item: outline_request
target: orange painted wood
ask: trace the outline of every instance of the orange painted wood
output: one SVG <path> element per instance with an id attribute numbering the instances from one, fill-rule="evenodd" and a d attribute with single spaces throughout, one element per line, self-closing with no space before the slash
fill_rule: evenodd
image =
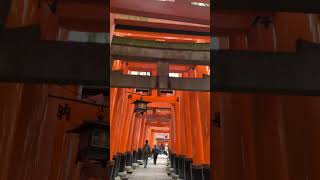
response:
<path id="1" fill-rule="evenodd" d="M 16 0 L 12 0 L 12 2 L 10 10 L 7 21 L 7 27 L 10 28 L 20 27 L 33 25 L 39 23 L 39 20 L 40 8 L 38 8 L 38 1 L 36 0 L 29 0 L 25 2 L 23 1 Z"/>
<path id="2" fill-rule="evenodd" d="M 63 17 L 75 19 L 81 19 L 85 20 L 98 21 L 106 22 L 110 21 L 107 18 L 109 17 L 108 14 L 109 13 L 108 8 L 109 3 L 105 3 L 104 1 L 97 1 L 88 3 L 84 3 L 78 2 L 74 0 L 66 0 L 58 3 L 57 12 L 58 17 Z M 110 24 L 105 25 L 108 27 L 109 25 Z"/>
<path id="3" fill-rule="evenodd" d="M 41 38 L 45 40 L 57 40 L 59 32 L 59 30 L 58 17 L 52 13 L 50 9 L 45 2 L 42 2 L 43 8 L 40 10 L 41 16 L 39 17 L 41 33 Z"/>
<path id="4" fill-rule="evenodd" d="M 282 131 L 278 125 L 281 123 L 281 111 L 280 102 L 277 96 L 259 95 L 253 97 L 253 108 L 252 115 L 254 120 L 248 124 L 246 124 L 254 128 L 254 131 L 247 136 L 254 136 L 255 140 L 251 139 L 250 144 L 245 144 L 248 146 L 254 143 L 254 150 L 256 155 L 254 164 L 256 172 L 256 178 L 265 178 L 279 180 L 283 179 L 285 180 L 290 179 L 288 175 L 287 163 L 286 159 L 285 146 L 281 143 L 280 136 L 281 138 Z M 248 45 L 249 49 L 263 51 L 271 51 L 276 50 L 276 39 L 273 35 L 275 30 L 274 28 L 257 27 L 257 28 L 252 30 L 248 36 Z M 277 162 L 269 161 L 272 158 L 278 159 Z M 268 167 L 269 171 L 267 172 L 264 170 Z M 245 133 L 249 131 L 244 131 Z M 268 108 L 268 111 L 265 109 Z"/>
<path id="5" fill-rule="evenodd" d="M 289 179 L 301 179 L 307 177 L 310 179 L 315 179 L 320 178 L 320 174 L 317 168 L 319 165 L 319 156 L 316 152 L 319 148 L 320 143 L 316 140 L 318 137 L 317 132 L 320 127 L 317 121 L 320 115 L 318 110 L 320 106 L 319 97 L 308 97 L 288 96 L 280 97 L 281 107 L 281 117 L 282 121 L 279 125 L 282 131 L 281 138 L 281 142 L 285 143 L 286 147 L 283 150 L 287 152 L 286 156 L 287 160 Z M 290 14 L 286 13 L 277 13 L 275 18 L 277 34 L 277 48 L 280 52 L 281 50 L 290 51 L 294 51 L 294 47 L 293 45 L 294 39 L 300 38 L 314 42 L 318 42 L 316 36 L 314 33 L 314 26 L 317 26 L 312 19 L 312 15 L 294 13 Z M 303 119 L 303 123 L 301 123 L 301 119 Z"/>
<path id="6" fill-rule="evenodd" d="M 219 110 L 221 111 L 222 123 L 223 156 L 222 163 L 222 169 L 217 166 L 216 173 L 217 171 L 216 179 L 255 179 L 302 179 L 305 177 L 319 178 L 319 174 L 315 169 L 318 164 L 318 156 L 314 153 L 318 146 L 315 140 L 315 136 L 311 135 L 315 129 L 319 128 L 319 124 L 313 120 L 319 118 L 319 113 L 315 110 L 320 107 L 317 97 L 305 97 L 285 96 L 242 94 L 223 93 L 219 95 Z M 248 34 L 248 49 L 264 51 L 295 51 L 295 42 L 298 38 L 302 38 L 306 40 L 318 41 L 318 35 L 314 30 L 315 21 L 312 15 L 288 13 L 275 13 L 274 18 L 275 26 L 274 33 L 272 28 L 267 29 L 260 27 L 250 30 Z M 230 40 L 230 47 L 237 49 L 244 49 L 245 45 L 242 37 L 232 37 Z M 308 154 L 307 156 L 301 156 L 302 152 Z M 305 122 L 300 124 L 302 118 Z M 277 159 L 276 162 L 269 159 Z M 302 165 L 308 163 L 308 167 Z"/>
<path id="7" fill-rule="evenodd" d="M 119 120 L 121 120 L 121 118 L 123 118 L 123 126 L 121 127 L 120 138 L 119 148 L 120 152 L 124 153 L 127 151 L 126 144 L 127 143 L 128 143 L 129 125 L 130 125 L 131 117 L 133 114 L 133 105 L 128 103 L 128 99 L 126 97 L 124 101 L 124 106 L 121 110 L 123 111 L 119 113 L 122 117 L 119 117 Z M 120 129 L 119 130 L 120 132 Z"/>
<path id="8" fill-rule="evenodd" d="M 139 146 L 140 147 L 142 148 L 144 144 L 146 139 L 145 140 L 146 134 L 146 123 L 145 125 L 146 120 L 145 117 L 142 121 L 142 127 L 140 135 Z"/>
<path id="9" fill-rule="evenodd" d="M 182 121 L 180 117 L 178 106 L 177 104 L 172 110 L 173 114 L 175 114 L 175 116 L 171 119 L 174 121 L 175 125 L 175 153 L 178 155 L 182 155 L 181 149 L 182 151 L 181 137 L 182 133 L 181 135 L 181 121 Z"/>
<path id="10" fill-rule="evenodd" d="M 139 147 L 140 149 L 139 142 L 142 130 L 142 120 L 143 122 L 142 118 L 138 118 L 137 126 L 135 127 L 137 127 L 135 132 L 134 139 L 134 150 L 138 150 Z"/>
<path id="11" fill-rule="evenodd" d="M 69 178 L 75 169 L 76 164 L 74 164 L 78 146 L 77 138 L 70 138 L 66 134 L 66 130 L 76 125 L 80 124 L 84 116 L 94 120 L 97 111 L 96 107 L 84 104 L 58 99 L 51 99 L 47 94 L 53 94 L 68 97 L 75 95 L 59 86 L 40 84 L 1 84 L 1 89 L 8 97 L 7 101 L 3 101 L 1 108 L 1 127 L 11 128 L 3 131 L 7 137 L 5 141 L 1 137 L 1 144 L 8 146 L 0 146 L 0 150 L 3 154 L 3 161 L 1 161 L 1 179 L 33 179 L 37 180 L 46 179 Z M 58 104 L 63 104 L 67 103 L 72 107 L 72 112 L 69 121 L 58 120 L 56 116 Z M 70 174 L 59 174 L 58 168 L 64 168 Z M 11 115 L 17 119 L 13 119 L 8 116 L 13 110 L 17 112 Z M 11 106 L 19 100 L 19 103 L 15 106 Z M 14 93 L 15 99 L 11 99 L 13 94 Z M 67 88 L 78 88 L 76 86 Z M 69 154 L 71 158 L 66 158 Z M 8 120 L 12 121 L 9 125 Z M 16 123 L 17 126 L 12 126 Z M 73 149 L 68 148 L 73 146 Z"/>
<path id="12" fill-rule="evenodd" d="M 86 20 L 69 18 L 67 17 L 60 17 L 59 20 L 59 25 L 60 27 L 71 31 L 90 32 L 96 32 L 105 33 L 109 31 L 108 27 L 104 21 Z"/>
<path id="13" fill-rule="evenodd" d="M 23 86 L 22 84 L 6 83 L 0 83 L 0 97 L 1 101 L 0 110 L 1 117 L 0 122 L 0 131 L 3 132 L 0 136 L 0 152 L 2 155 L 2 159 L 0 162 L 0 179 L 10 179 L 9 173 L 10 167 L 12 163 L 10 158 L 15 154 L 12 154 L 15 144 L 15 137 L 16 129 L 18 128 L 19 124 L 18 118 L 19 114 L 20 105 L 22 100 Z"/>
<path id="14" fill-rule="evenodd" d="M 185 128 L 186 134 L 186 138 L 185 136 L 187 142 L 186 155 L 188 158 L 192 158 L 193 153 L 193 149 L 194 149 L 192 145 L 193 145 L 192 131 L 193 125 L 193 120 L 191 117 L 191 113 L 190 108 L 191 110 L 190 101 L 190 97 L 189 99 L 190 93 L 191 92 L 183 92 L 182 95 L 183 105 L 185 110 L 182 112 L 185 112 L 185 123 L 186 130 Z"/>
<path id="15" fill-rule="evenodd" d="M 158 133 L 169 133 L 170 132 L 169 128 L 168 130 L 160 129 L 153 129 L 153 132 Z"/>

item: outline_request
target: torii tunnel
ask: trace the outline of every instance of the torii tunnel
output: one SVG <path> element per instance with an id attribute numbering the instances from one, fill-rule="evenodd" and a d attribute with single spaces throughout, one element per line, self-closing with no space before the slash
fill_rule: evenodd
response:
<path id="1" fill-rule="evenodd" d="M 178 1 L 174 2 L 166 1 L 152 1 L 144 0 L 138 3 L 131 1 L 122 0 L 118 1 L 111 1 L 110 8 L 111 13 L 110 28 L 111 41 L 110 52 L 111 59 L 110 100 L 110 122 L 111 126 L 110 145 L 111 157 L 115 163 L 115 176 L 125 177 L 122 172 L 130 172 L 130 167 L 134 167 L 136 163 L 143 159 L 144 147 L 146 139 L 152 150 L 156 146 L 164 145 L 169 153 L 166 157 L 167 166 L 155 165 L 151 164 L 151 169 L 134 170 L 130 178 L 135 179 L 170 179 L 174 178 L 187 179 L 209 179 L 210 157 L 210 45 L 210 10 L 209 6 L 200 6 L 194 5 L 187 1 Z M 144 113 L 136 112 L 136 104 L 137 100 L 147 102 L 147 108 Z M 163 168 L 163 174 L 158 172 L 157 168 Z M 202 1 L 203 5 L 207 5 L 210 1 Z M 168 138 L 158 138 L 163 135 Z M 159 163 L 163 162 L 159 159 Z"/>

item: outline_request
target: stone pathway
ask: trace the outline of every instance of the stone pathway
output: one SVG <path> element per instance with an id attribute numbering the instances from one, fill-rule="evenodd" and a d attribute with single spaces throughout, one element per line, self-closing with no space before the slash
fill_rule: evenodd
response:
<path id="1" fill-rule="evenodd" d="M 148 165 L 146 169 L 142 166 L 141 166 L 133 172 L 130 176 L 129 180 L 171 180 L 172 178 L 167 175 L 166 172 L 167 156 L 163 155 L 159 155 L 158 158 L 156 166 L 155 164 L 154 166 L 153 159 L 149 159 Z"/>

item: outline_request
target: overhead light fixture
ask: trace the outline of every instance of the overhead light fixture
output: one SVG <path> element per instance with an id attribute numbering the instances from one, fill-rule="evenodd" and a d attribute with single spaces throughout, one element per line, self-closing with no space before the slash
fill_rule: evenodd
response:
<path id="1" fill-rule="evenodd" d="M 132 103 L 136 105 L 135 106 L 134 112 L 138 114 L 143 114 L 147 112 L 147 104 L 149 103 L 151 103 L 143 100 L 142 101 L 142 97 L 140 100 L 137 100 Z"/>
<path id="2" fill-rule="evenodd" d="M 194 2 L 191 2 L 191 5 L 203 7 L 210 7 L 210 3 L 196 2 L 192 1 Z"/>

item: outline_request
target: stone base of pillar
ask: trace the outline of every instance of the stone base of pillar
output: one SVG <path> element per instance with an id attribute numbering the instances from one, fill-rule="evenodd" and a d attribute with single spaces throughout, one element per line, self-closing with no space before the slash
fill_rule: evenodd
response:
<path id="1" fill-rule="evenodd" d="M 179 155 L 178 166 L 178 170 L 179 174 L 178 174 L 180 179 L 184 179 L 184 171 L 185 167 L 184 169 L 185 163 L 185 156 L 181 155 L 180 157 Z"/>
<path id="2" fill-rule="evenodd" d="M 122 179 L 129 177 L 128 176 L 126 171 L 122 172 L 119 172 L 119 177 Z"/>
<path id="3" fill-rule="evenodd" d="M 140 165 L 144 165 L 144 161 L 143 160 L 139 160 L 136 162 Z"/>
<path id="4" fill-rule="evenodd" d="M 108 177 L 111 177 L 109 178 L 113 180 L 113 173 L 115 166 L 115 161 L 113 160 L 109 161 L 108 161 L 106 166 L 107 168 L 107 173 Z"/>
<path id="5" fill-rule="evenodd" d="M 203 165 L 202 168 L 202 172 L 203 180 L 210 180 L 210 165 Z"/>
<path id="6" fill-rule="evenodd" d="M 125 166 L 125 171 L 128 173 L 133 173 L 133 169 L 132 166 Z"/>
<path id="7" fill-rule="evenodd" d="M 137 151 L 135 149 L 133 152 L 133 158 L 132 163 L 137 163 Z"/>
<path id="8" fill-rule="evenodd" d="M 176 173 L 178 176 L 179 172 L 179 163 L 180 157 L 181 156 L 177 155 L 175 157 L 175 169 L 174 167 L 175 171 L 175 175 Z"/>
<path id="9" fill-rule="evenodd" d="M 137 169 L 139 166 L 139 164 L 137 163 L 133 163 L 132 166 L 133 170 Z"/>
<path id="10" fill-rule="evenodd" d="M 179 175 L 175 174 L 172 174 L 171 176 L 173 180 L 178 180 L 179 179 Z"/>
<path id="11" fill-rule="evenodd" d="M 192 180 L 202 180 L 202 165 L 198 165 L 192 164 L 191 167 L 192 175 L 191 173 Z"/>
<path id="12" fill-rule="evenodd" d="M 115 161 L 115 168 L 113 174 L 114 177 L 117 177 L 118 175 L 119 170 L 120 166 L 121 156 L 122 155 L 118 154 L 113 156 L 113 160 Z"/>
<path id="13" fill-rule="evenodd" d="M 86 162 L 84 163 L 83 163 L 81 168 L 80 175 L 80 179 L 86 180 L 94 178 L 104 179 L 108 179 L 111 177 L 105 172 L 109 171 L 108 168 L 109 168 L 107 164 L 107 166 L 102 165 L 101 163 L 93 162 Z"/>
<path id="14" fill-rule="evenodd" d="M 137 160 L 143 160 L 143 155 L 142 148 L 138 148 L 138 155 Z"/>
<path id="15" fill-rule="evenodd" d="M 125 171 L 126 161 L 126 154 L 122 153 L 118 154 L 120 155 L 120 161 L 119 172 L 124 172 Z"/>
<path id="16" fill-rule="evenodd" d="M 132 153 L 130 152 L 126 152 L 125 156 L 126 154 L 126 166 L 132 166 Z"/>
<path id="17" fill-rule="evenodd" d="M 175 159 L 175 154 L 172 154 L 171 157 L 172 161 L 171 159 L 171 168 L 174 168 L 175 170 L 176 162 L 175 164 L 176 157 Z"/>
<path id="18" fill-rule="evenodd" d="M 192 162 L 193 162 L 191 158 L 185 158 L 185 164 L 184 169 L 185 167 L 184 172 L 184 180 L 191 180 L 191 173 L 192 175 L 191 170 L 191 166 Z"/>

